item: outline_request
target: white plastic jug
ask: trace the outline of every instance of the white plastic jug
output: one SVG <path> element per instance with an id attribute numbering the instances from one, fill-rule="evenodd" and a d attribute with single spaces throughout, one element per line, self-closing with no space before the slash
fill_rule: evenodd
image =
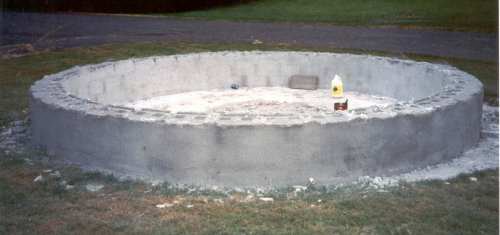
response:
<path id="1" fill-rule="evenodd" d="M 331 93 L 332 97 L 339 98 L 343 97 L 343 85 L 341 77 L 337 75 L 335 75 L 331 82 Z"/>

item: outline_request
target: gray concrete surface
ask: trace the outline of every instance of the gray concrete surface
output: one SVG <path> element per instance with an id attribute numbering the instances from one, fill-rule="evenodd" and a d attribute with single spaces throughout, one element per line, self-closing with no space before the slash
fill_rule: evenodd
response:
<path id="1" fill-rule="evenodd" d="M 187 42 L 210 43 L 250 43 L 257 39 L 266 43 L 282 43 L 300 46 L 327 47 L 336 48 L 370 50 L 397 53 L 410 53 L 437 56 L 496 61 L 498 57 L 498 33 L 453 32 L 424 29 L 403 29 L 395 27 L 374 28 L 366 27 L 352 27 L 318 24 L 241 22 L 188 20 L 159 17 L 138 17 L 111 15 L 69 14 L 53 14 L 2 12 L 0 19 L 0 45 L 5 46 L 23 43 L 33 44 L 35 50 L 99 45 L 107 43 L 132 42 Z"/>
<path id="2" fill-rule="evenodd" d="M 119 175 L 152 180 L 166 180 L 173 183 L 203 185 L 236 186 L 279 186 L 304 183 L 310 176 L 324 184 L 344 182 L 364 175 L 389 176 L 451 159 L 477 144 L 481 127 L 482 84 L 473 76 L 449 66 L 379 57 L 343 54 L 296 52 L 216 52 L 135 59 L 78 67 L 48 76 L 34 84 L 31 89 L 31 114 L 33 142 L 54 155 L 88 169 L 98 169 Z M 335 73 L 343 76 L 345 90 L 395 97 L 401 101 L 385 108 L 376 107 L 338 112 L 308 114 L 260 116 L 228 115 L 222 113 L 214 120 L 208 120 L 203 113 L 173 113 L 156 110 L 136 110 L 120 106 L 120 104 L 159 95 L 216 88 L 229 88 L 232 82 L 251 87 L 266 86 L 287 86 L 289 76 L 296 74 L 306 74 L 319 77 L 319 86 L 326 89 Z"/>
<path id="3" fill-rule="evenodd" d="M 290 76 L 288 80 L 288 87 L 293 89 L 297 89 L 314 90 L 318 89 L 319 78 L 317 76 L 313 76 L 301 75 L 296 74 L 291 76 Z"/>

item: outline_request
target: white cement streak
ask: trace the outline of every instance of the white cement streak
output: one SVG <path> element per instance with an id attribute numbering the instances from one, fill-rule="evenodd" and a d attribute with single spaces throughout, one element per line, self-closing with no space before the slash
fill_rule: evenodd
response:
<path id="1" fill-rule="evenodd" d="M 147 108 L 154 109 L 167 110 L 173 112 L 201 112 L 205 113 L 220 112 L 228 113 L 235 112 L 239 113 L 244 112 L 255 114 L 286 113 L 303 112 L 309 112 L 333 111 L 335 99 L 330 96 L 329 90 L 306 90 L 292 89 L 280 87 L 258 87 L 256 88 L 243 88 L 236 90 L 227 90 L 196 91 L 164 96 L 155 97 L 126 104 L 126 106 L 136 109 L 142 109 Z M 363 108 L 371 106 L 375 106 L 384 107 L 397 101 L 391 98 L 374 96 L 352 92 L 345 92 L 345 96 L 349 101 L 349 109 Z"/>

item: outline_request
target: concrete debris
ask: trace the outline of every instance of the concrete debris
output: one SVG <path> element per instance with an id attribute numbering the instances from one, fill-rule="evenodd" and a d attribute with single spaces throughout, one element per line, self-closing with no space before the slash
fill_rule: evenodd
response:
<path id="1" fill-rule="evenodd" d="M 28 143 L 31 136 L 23 121 L 14 121 L 5 127 L 0 128 L 0 149 L 4 149 L 4 153 L 7 154 L 14 152 L 15 153 L 20 153 L 24 151 L 27 143 Z"/>
<path id="2" fill-rule="evenodd" d="M 247 195 L 243 200 L 240 201 L 243 202 L 251 202 L 255 201 L 255 197 L 251 194 Z"/>
<path id="3" fill-rule="evenodd" d="M 28 158 L 24 158 L 25 163 L 28 165 L 34 165 L 33 161 L 32 160 Z"/>
<path id="4" fill-rule="evenodd" d="M 203 202 L 205 204 L 209 202 L 208 198 L 204 196 L 200 197 L 199 196 L 199 201 L 200 199 L 202 203 Z"/>
<path id="5" fill-rule="evenodd" d="M 61 176 L 60 172 L 59 171 L 55 171 L 49 174 L 51 177 L 60 178 Z"/>
<path id="6" fill-rule="evenodd" d="M 469 180 L 473 182 L 477 182 L 479 180 L 475 177 L 469 177 Z"/>
<path id="7" fill-rule="evenodd" d="M 306 190 L 307 188 L 306 186 L 298 185 L 293 185 L 295 186 L 291 186 L 293 187 L 295 192 L 301 192 Z"/>
<path id="8" fill-rule="evenodd" d="M 263 42 L 257 39 L 256 39 L 252 41 L 252 44 L 255 45 L 263 44 Z"/>
<path id="9" fill-rule="evenodd" d="M 212 200 L 216 203 L 223 204 L 224 202 L 224 200 L 219 198 L 217 198 Z"/>
<path id="10" fill-rule="evenodd" d="M 193 208 L 195 206 L 191 204 L 188 205 L 186 205 L 186 208 Z"/>
<path id="11" fill-rule="evenodd" d="M 161 209 L 162 208 L 168 208 L 174 206 L 174 204 L 170 203 L 164 203 L 162 204 L 157 204 L 156 207 Z"/>
<path id="12" fill-rule="evenodd" d="M 95 192 L 100 191 L 103 187 L 104 189 L 104 185 L 100 184 L 87 184 L 86 186 L 86 190 L 91 192 Z"/>
<path id="13" fill-rule="evenodd" d="M 67 185 L 67 181 L 65 180 L 61 180 L 59 183 L 59 185 L 65 188 L 65 190 L 70 190 L 74 188 L 76 186 L 68 184 Z"/>
<path id="14" fill-rule="evenodd" d="M 309 180 L 308 178 L 310 184 L 314 184 L 315 182 L 314 178 L 310 177 L 309 176 Z"/>
<path id="15" fill-rule="evenodd" d="M 236 192 L 241 193 L 245 192 L 245 190 L 244 189 L 239 187 L 235 187 L 233 190 Z"/>
<path id="16" fill-rule="evenodd" d="M 41 172 L 45 173 L 50 173 L 53 171 L 50 169 L 46 169 Z"/>
<path id="17" fill-rule="evenodd" d="M 10 128 L 8 128 L 0 134 L 2 136 L 8 136 L 12 135 L 12 129 Z"/>
<path id="18" fill-rule="evenodd" d="M 364 177 L 359 177 L 356 183 L 363 185 L 369 188 L 377 189 L 382 188 L 388 186 L 395 186 L 398 184 L 398 180 L 390 177 L 378 177 L 362 176 Z"/>
<path id="19" fill-rule="evenodd" d="M 270 197 L 259 197 L 259 200 L 265 202 L 274 202 L 274 199 Z"/>
<path id="20" fill-rule="evenodd" d="M 34 178 L 33 182 L 39 182 L 44 180 L 43 176 L 41 175 L 39 175 L 35 178 Z"/>

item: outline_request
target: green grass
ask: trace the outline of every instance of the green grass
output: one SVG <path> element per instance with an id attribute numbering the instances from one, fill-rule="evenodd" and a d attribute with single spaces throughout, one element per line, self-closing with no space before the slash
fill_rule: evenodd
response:
<path id="1" fill-rule="evenodd" d="M 423 56 L 398 54 L 396 55 L 380 52 L 356 50 L 341 50 L 333 48 L 308 48 L 285 45 L 220 44 L 184 44 L 141 43 L 137 44 L 120 44 L 103 46 L 91 48 L 82 48 L 34 54 L 18 58 L 0 59 L 0 127 L 12 121 L 24 118 L 27 114 L 29 85 L 46 75 L 80 64 L 97 63 L 109 60 L 117 60 L 132 57 L 142 57 L 146 56 L 207 51 L 230 50 L 303 50 L 360 53 L 397 57 L 451 64 L 478 77 L 485 85 L 486 100 L 494 104 L 498 104 L 498 68 L 496 62 L 492 62 Z"/>
<path id="2" fill-rule="evenodd" d="M 498 1 L 494 0 L 311 0 L 260 0 L 251 3 L 213 9 L 172 14 L 175 16 L 216 20 L 247 20 L 270 21 L 315 22 L 330 23 L 344 25 L 365 25 L 372 26 L 389 25 L 427 27 L 437 27 L 454 30 L 480 31 L 497 32 L 497 7 Z"/>
<path id="3" fill-rule="evenodd" d="M 431 181 L 416 183 L 406 183 L 382 191 L 357 187 L 324 191 L 311 189 L 295 197 L 282 197 L 293 194 L 291 189 L 284 189 L 269 194 L 277 199 L 272 203 L 255 201 L 241 202 L 246 194 L 231 192 L 226 194 L 209 192 L 191 194 L 182 190 L 165 192 L 162 185 L 154 186 L 140 182 L 120 182 L 112 177 L 94 173 L 86 173 L 71 167 L 59 167 L 62 178 L 46 177 L 44 182 L 32 183 L 33 179 L 45 169 L 55 167 L 38 162 L 27 164 L 16 159 L 20 156 L 3 156 L 0 152 L 0 234 L 59 234 L 88 233 L 107 234 L 112 233 L 137 234 L 333 234 L 498 234 L 498 170 L 488 170 L 460 176 L 448 181 Z M 106 187 L 95 193 L 85 191 L 84 187 L 88 182 L 101 183 Z M 176 200 L 180 203 L 170 208 L 158 209 L 155 205 Z M 60 183 L 64 180 L 76 186 L 71 190 L 61 189 Z M 476 177 L 477 181 L 470 181 L 471 176 Z"/>

